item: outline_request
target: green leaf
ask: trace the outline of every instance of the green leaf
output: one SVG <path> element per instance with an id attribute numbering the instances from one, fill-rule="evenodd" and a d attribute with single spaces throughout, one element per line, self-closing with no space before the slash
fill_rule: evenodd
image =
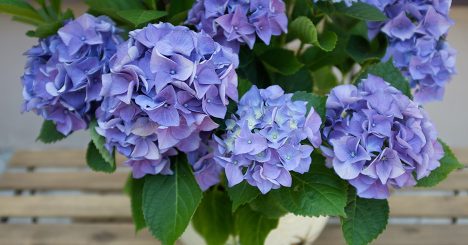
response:
<path id="1" fill-rule="evenodd" d="M 440 167 L 432 171 L 429 176 L 423 178 L 417 181 L 417 187 L 432 187 L 438 184 L 447 178 L 448 174 L 457 169 L 465 167 L 461 164 L 453 153 L 449 146 L 440 140 L 439 141 L 443 148 L 445 153 L 443 157 L 440 161 Z"/>
<path id="2" fill-rule="evenodd" d="M 40 141 L 47 144 L 56 142 L 68 137 L 57 131 L 55 123 L 53 121 L 45 120 L 41 128 L 40 133 L 36 140 Z"/>
<path id="3" fill-rule="evenodd" d="M 409 84 L 409 83 L 399 70 L 393 65 L 392 58 L 390 60 L 384 63 L 378 63 L 370 66 L 366 69 L 361 72 L 354 82 L 355 84 L 359 83 L 362 79 L 366 78 L 368 74 L 371 74 L 382 78 L 393 86 L 398 89 L 404 94 L 410 98 L 412 98 L 411 90 Z"/>
<path id="4" fill-rule="evenodd" d="M 61 19 L 60 21 L 56 21 L 39 25 L 33 33 L 32 35 L 35 37 L 41 38 L 45 38 L 50 36 L 56 34 L 58 30 L 59 29 L 63 26 L 63 22 Z"/>
<path id="5" fill-rule="evenodd" d="M 283 75 L 279 74 L 275 77 L 275 81 L 272 82 L 282 87 L 286 93 L 293 93 L 297 91 L 303 91 L 312 92 L 313 86 L 313 79 L 310 72 L 306 67 L 302 67 L 300 70 L 295 73 L 291 75 Z"/>
<path id="6" fill-rule="evenodd" d="M 192 6 L 194 2 L 194 0 L 172 0 L 170 1 L 169 12 L 170 16 L 173 16 L 182 12 L 188 11 Z"/>
<path id="7" fill-rule="evenodd" d="M 100 172 L 111 173 L 115 171 L 116 170 L 116 166 L 115 162 L 110 163 L 105 160 L 93 141 L 90 141 L 88 145 L 88 146 L 86 154 L 86 161 L 88 165 L 92 170 Z"/>
<path id="8" fill-rule="evenodd" d="M 180 154 L 172 164 L 174 173 L 173 175 L 155 175 L 146 177 L 143 189 L 143 211 L 146 223 L 153 235 L 160 240 L 164 245 L 173 244 L 185 230 L 196 210 L 202 198 L 202 192 L 199 187 L 188 164 L 185 156 Z"/>
<path id="9" fill-rule="evenodd" d="M 203 199 L 193 217 L 192 223 L 196 231 L 203 236 L 207 244 L 208 245 L 224 245 L 230 235 L 234 230 L 234 219 L 231 210 L 231 202 L 225 191 L 223 192 L 214 188 L 205 192 Z"/>
<path id="10" fill-rule="evenodd" d="M 300 100 L 301 101 L 306 101 L 307 103 L 307 111 L 311 111 L 310 110 L 312 106 L 315 110 L 320 116 L 322 120 L 322 122 L 325 122 L 325 118 L 326 104 L 327 97 L 310 93 L 308 93 L 304 91 L 299 91 L 295 92 L 292 98 L 292 100 L 296 101 Z"/>
<path id="11" fill-rule="evenodd" d="M 252 83 L 246 79 L 244 79 L 240 78 L 239 80 L 238 78 L 238 94 L 239 98 L 243 96 L 252 86 Z"/>
<path id="12" fill-rule="evenodd" d="M 96 132 L 97 122 L 96 120 L 92 120 L 89 125 L 89 129 L 91 138 L 96 148 L 99 152 L 101 156 L 108 165 L 112 167 L 108 169 L 114 169 L 114 171 L 116 166 L 115 159 L 115 154 L 114 152 L 110 152 L 106 149 L 105 144 L 106 142 L 104 137 L 100 135 Z"/>
<path id="13" fill-rule="evenodd" d="M 384 231 L 387 225 L 389 214 L 389 207 L 387 201 L 388 200 L 368 199 L 361 198 L 357 196 L 354 188 L 349 188 L 348 203 L 346 207 L 346 218 L 341 218 L 342 231 L 346 240 L 349 245 L 364 245 L 368 244 Z"/>
<path id="14" fill-rule="evenodd" d="M 278 219 L 270 219 L 258 212 L 253 211 L 248 205 L 241 207 L 236 213 L 235 222 L 236 231 L 239 233 L 240 244 L 245 245 L 263 245 L 267 236 L 269 232 L 277 227 L 278 223 Z"/>
<path id="15" fill-rule="evenodd" d="M 25 1 L 21 0 L 0 0 L 0 13 L 5 13 L 10 14 L 14 16 L 18 16 L 27 19 L 40 23 L 44 22 L 43 18 L 42 18 L 39 14 L 30 4 Z"/>
<path id="16" fill-rule="evenodd" d="M 143 25 L 167 15 L 167 12 L 164 11 L 150 10 L 132 9 L 134 10 L 128 10 L 118 11 L 117 14 L 118 15 L 129 23 L 135 26 L 139 26 Z"/>
<path id="17" fill-rule="evenodd" d="M 378 9 L 372 5 L 360 2 L 356 2 L 351 5 L 352 6 L 347 6 L 343 3 L 337 4 L 335 4 L 335 8 L 336 12 L 338 12 L 348 16 L 351 17 L 362 20 L 371 21 L 385 21 L 387 18 L 384 13 L 383 13 Z"/>
<path id="18" fill-rule="evenodd" d="M 310 171 L 304 174 L 292 173 L 293 183 L 292 187 L 288 188 L 282 188 L 272 191 L 277 201 L 287 210 L 297 215 L 310 216 L 329 216 L 333 215 L 345 216 L 345 210 L 347 195 L 346 189 L 347 185 L 345 181 L 341 179 L 335 174 L 333 170 L 324 166 L 324 160 L 322 156 L 314 155 Z"/>
<path id="19" fill-rule="evenodd" d="M 145 9 L 145 7 L 141 1 L 116 0 L 86 0 L 86 2 L 90 8 L 89 12 L 97 14 L 103 14 L 108 16 L 116 20 L 122 20 L 120 16 L 117 14 L 119 11 L 139 9 Z"/>
<path id="20" fill-rule="evenodd" d="M 335 48 L 337 40 L 337 36 L 334 32 L 326 31 L 319 36 L 318 32 L 313 22 L 309 18 L 302 16 L 297 18 L 291 23 L 289 28 L 290 32 L 290 36 L 301 39 L 300 40 L 304 43 L 312 44 L 318 47 L 327 52 L 331 51 Z"/>
<path id="21" fill-rule="evenodd" d="M 242 205 L 250 202 L 256 198 L 260 193 L 258 189 L 257 188 L 250 185 L 245 181 L 242 182 L 232 187 L 228 188 L 228 194 L 230 198 L 232 201 L 232 210 L 234 211 Z"/>
<path id="22" fill-rule="evenodd" d="M 365 38 L 357 35 L 351 35 L 346 48 L 347 54 L 355 61 L 361 64 L 370 60 L 379 61 L 385 55 L 387 47 L 386 42 L 387 44 L 387 38 L 383 35 L 378 35 L 376 39 L 375 39 L 370 42 Z"/>
<path id="23" fill-rule="evenodd" d="M 293 74 L 299 70 L 303 65 L 298 60 L 293 51 L 280 48 L 273 48 L 269 49 L 260 56 L 260 58 L 266 67 L 275 72 L 279 73 L 283 75 L 289 75 Z"/>
<path id="24" fill-rule="evenodd" d="M 146 223 L 144 219 L 143 210 L 142 206 L 144 205 L 142 200 L 143 194 L 144 178 L 136 179 L 133 178 L 132 174 L 130 174 L 127 180 L 125 187 L 125 191 L 130 198 L 132 217 L 133 222 L 135 226 L 135 233 L 146 227 Z"/>
<path id="25" fill-rule="evenodd" d="M 288 211 L 282 206 L 277 201 L 271 194 L 267 194 L 265 195 L 259 195 L 256 199 L 249 203 L 250 206 L 252 210 L 260 213 L 269 218 L 276 219 L 278 219 L 288 213 Z"/>
<path id="26" fill-rule="evenodd" d="M 156 4 L 157 0 L 143 0 L 143 2 L 146 6 L 147 8 L 151 9 L 156 10 L 157 8 Z"/>
<path id="27" fill-rule="evenodd" d="M 334 73 L 333 72 L 331 67 L 326 66 L 314 71 L 312 74 L 313 74 L 314 82 L 314 93 L 321 95 L 325 95 L 329 93 L 334 87 L 338 85 L 338 81 Z"/>

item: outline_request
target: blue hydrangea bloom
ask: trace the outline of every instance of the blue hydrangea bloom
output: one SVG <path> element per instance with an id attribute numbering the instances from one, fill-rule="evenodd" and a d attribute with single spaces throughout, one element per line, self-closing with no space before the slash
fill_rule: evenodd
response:
<path id="1" fill-rule="evenodd" d="M 386 34 L 389 40 L 389 45 L 385 59 L 393 58 L 394 65 L 401 70 L 406 77 L 410 80 L 411 87 L 415 89 L 415 101 L 419 103 L 424 103 L 436 100 L 442 100 L 446 84 L 455 73 L 456 52 L 448 43 L 445 39 L 449 29 L 454 23 L 448 16 L 451 3 L 451 0 L 366 0 L 364 1 L 375 6 L 384 12 L 387 16 L 389 20 L 382 22 L 369 22 L 369 36 L 372 38 L 380 31 Z"/>
<path id="2" fill-rule="evenodd" d="M 39 44 L 25 53 L 27 57 L 27 64 L 22 78 L 24 103 L 22 111 L 33 111 L 47 120 L 52 120 L 56 125 L 57 130 L 65 135 L 77 130 L 87 128 L 90 118 L 94 115 L 95 106 L 94 102 L 101 100 L 99 93 L 102 87 L 101 75 L 109 71 L 109 58 L 115 53 L 117 45 L 122 42 L 114 23 L 107 17 L 96 17 L 85 14 L 75 20 L 67 22 L 63 27 L 59 29 L 58 34 L 39 40 Z"/>
<path id="3" fill-rule="evenodd" d="M 187 153 L 188 162 L 192 167 L 194 174 L 196 180 L 200 187 L 204 191 L 211 187 L 219 183 L 221 178 L 222 168 L 219 164 L 217 164 L 214 158 L 214 152 L 217 148 L 216 142 L 211 138 L 211 134 L 207 133 L 202 133 L 201 138 L 202 140 L 198 149 L 192 152 Z"/>
<path id="4" fill-rule="evenodd" d="M 320 128 L 322 120 L 312 107 L 307 116 L 306 101 L 291 101 L 292 94 L 287 94 L 278 86 L 271 86 L 266 89 L 259 89 L 254 85 L 241 99 L 238 105 L 237 115 L 230 119 L 226 120 L 227 133 L 220 138 L 214 137 L 219 146 L 214 152 L 216 162 L 223 167 L 230 187 L 246 180 L 251 186 L 257 186 L 262 193 L 267 193 L 272 189 L 276 189 L 282 186 L 291 186 L 291 178 L 290 171 L 304 173 L 308 171 L 312 160 L 311 155 L 312 151 L 321 144 Z M 300 143 L 307 138 L 312 145 Z"/>
<path id="5" fill-rule="evenodd" d="M 235 72 L 238 62 L 237 56 L 214 41 L 206 34 L 193 32 L 186 27 L 172 25 L 167 23 L 151 24 L 144 28 L 130 32 L 128 40 L 120 45 L 115 55 L 111 58 L 110 65 L 111 72 L 102 76 L 103 85 L 100 95 L 105 97 L 97 111 L 98 125 L 97 131 L 106 138 L 107 149 L 115 148 L 129 159 L 126 163 L 133 167 L 133 176 L 138 179 L 146 174 L 171 174 L 169 157 L 176 154 L 178 150 L 186 153 L 200 149 L 200 132 L 211 131 L 219 126 L 211 118 L 225 118 L 229 98 L 237 102 L 237 76 Z"/>
<path id="6" fill-rule="evenodd" d="M 350 184 L 356 187 L 358 195 L 364 198 L 371 198 L 384 199 L 388 197 L 390 187 L 399 188 L 416 185 L 415 177 L 420 179 L 429 175 L 431 171 L 440 166 L 440 160 L 444 153 L 441 145 L 437 140 L 437 132 L 424 110 L 406 96 L 379 77 L 369 75 L 367 79 L 363 79 L 358 87 L 351 85 L 341 85 L 334 88 L 327 99 L 326 123 L 323 132 L 326 141 L 330 147 L 322 147 L 323 152 L 327 157 L 327 164 L 343 179 L 348 180 Z"/>
<path id="7" fill-rule="evenodd" d="M 194 25 L 197 29 L 210 35 L 216 41 L 231 48 L 236 52 L 239 48 L 240 44 L 247 44 L 252 50 L 257 36 L 265 43 L 269 44 L 272 36 L 276 36 L 287 32 L 287 20 L 285 4 L 282 0 L 222 0 L 218 1 L 210 0 L 197 0 L 190 11 L 188 15 L 187 23 Z"/>

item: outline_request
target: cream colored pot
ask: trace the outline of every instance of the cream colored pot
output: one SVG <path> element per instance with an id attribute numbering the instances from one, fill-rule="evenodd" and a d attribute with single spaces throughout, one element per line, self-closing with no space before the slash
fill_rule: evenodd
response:
<path id="1" fill-rule="evenodd" d="M 312 244 L 318 237 L 326 225 L 329 217 L 314 217 L 314 218 L 298 216 L 288 214 L 280 219 L 278 227 L 269 234 L 265 242 L 266 245 L 281 245 L 304 244 Z M 191 225 L 190 225 L 180 239 L 183 245 L 205 245 L 203 238 L 195 231 Z M 229 242 L 226 244 L 237 244 L 233 242 Z"/>

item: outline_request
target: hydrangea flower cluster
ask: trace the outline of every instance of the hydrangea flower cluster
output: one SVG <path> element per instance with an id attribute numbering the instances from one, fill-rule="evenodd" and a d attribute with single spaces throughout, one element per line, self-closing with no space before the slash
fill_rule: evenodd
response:
<path id="1" fill-rule="evenodd" d="M 367 79 L 363 79 L 358 87 L 351 85 L 343 85 L 335 87 L 331 92 L 326 102 L 326 121 L 323 133 L 326 140 L 332 148 L 322 147 L 323 152 L 327 157 L 328 163 L 340 177 L 346 180 L 357 189 L 358 195 L 364 198 L 374 198 L 383 199 L 389 196 L 389 187 L 399 188 L 416 184 L 413 174 L 419 179 L 428 176 L 430 172 L 440 166 L 440 160 L 444 153 L 441 145 L 437 140 L 437 132 L 424 110 L 406 96 L 379 77 L 369 75 Z"/>
<path id="2" fill-rule="evenodd" d="M 377 0 L 366 0 L 364 1 L 375 6 L 384 12 L 387 16 L 388 20 L 384 22 L 369 22 L 369 36 L 373 38 L 380 30 L 387 35 L 389 39 L 389 47 L 387 51 L 386 59 L 393 57 L 393 62 L 395 66 L 401 70 L 410 81 L 411 86 L 415 89 L 415 100 L 420 103 L 424 103 L 436 100 L 442 100 L 445 86 L 455 72 L 456 52 L 448 43 L 445 39 L 450 26 L 454 23 L 448 16 L 451 3 L 451 0 L 389 0 L 385 1 Z"/>
<path id="3" fill-rule="evenodd" d="M 201 135 L 202 140 L 198 149 L 192 152 L 187 153 L 188 162 L 192 167 L 194 174 L 196 180 L 200 187 L 204 191 L 211 187 L 219 183 L 221 178 L 222 168 L 219 164 L 217 164 L 214 158 L 214 153 L 217 149 L 216 142 L 210 138 L 211 134 L 203 133 Z"/>
<path id="4" fill-rule="evenodd" d="M 151 24 L 144 28 L 130 32 L 128 40 L 119 46 L 115 56 L 110 59 L 111 72 L 102 76 L 103 84 L 101 95 L 105 97 L 97 113 L 99 127 L 97 131 L 106 138 L 106 146 L 109 150 L 114 147 L 129 159 L 126 163 L 133 168 L 133 177 L 140 178 L 147 174 L 171 174 L 169 157 L 177 154 L 177 150 L 188 153 L 198 149 L 200 145 L 200 132 L 211 131 L 219 126 L 210 117 L 224 118 L 229 100 L 237 101 L 237 76 L 235 72 L 238 62 L 237 56 L 216 43 L 208 35 L 194 32 L 183 26 L 175 26 L 167 23 Z"/>
<path id="5" fill-rule="evenodd" d="M 240 44 L 246 44 L 252 49 L 256 40 L 256 34 L 265 43 L 268 45 L 272 36 L 276 36 L 287 32 L 287 20 L 285 3 L 281 0 L 223 0 L 219 1 L 207 0 L 198 0 L 189 12 L 188 16 L 187 23 L 194 25 L 199 31 L 203 31 L 207 33 L 220 43 L 231 48 L 236 52 L 238 51 Z"/>
<path id="6" fill-rule="evenodd" d="M 304 173 L 308 171 L 311 163 L 311 152 L 321 144 L 320 128 L 321 120 L 319 116 L 312 108 L 307 116 L 306 101 L 292 101 L 292 94 L 287 94 L 278 86 L 271 86 L 266 89 L 259 89 L 254 85 L 241 99 L 238 105 L 237 117 L 226 120 L 227 132 L 222 139 L 214 136 L 219 148 L 214 151 L 216 162 L 221 165 L 225 171 L 229 186 L 233 186 L 246 179 L 251 186 L 257 186 L 262 193 L 266 193 L 273 189 L 277 189 L 282 186 L 291 186 L 291 178 L 290 171 Z M 305 139 L 309 140 L 312 146 L 300 143 Z"/>
<path id="7" fill-rule="evenodd" d="M 114 23 L 108 18 L 103 16 L 97 17 L 85 14 L 75 20 L 70 21 L 58 30 L 58 34 L 39 40 L 39 44 L 26 52 L 27 62 L 25 72 L 22 78 L 24 103 L 22 111 L 33 111 L 47 120 L 52 120 L 56 125 L 57 130 L 65 135 L 77 130 L 87 128 L 90 118 L 94 113 L 93 102 L 101 100 L 100 92 L 101 88 L 101 75 L 109 71 L 109 59 L 115 53 L 117 45 L 122 42 Z"/>

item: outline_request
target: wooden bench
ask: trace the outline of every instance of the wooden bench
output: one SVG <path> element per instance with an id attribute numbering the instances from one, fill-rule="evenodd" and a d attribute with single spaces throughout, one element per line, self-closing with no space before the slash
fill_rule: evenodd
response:
<path id="1" fill-rule="evenodd" d="M 93 173 L 86 166 L 84 152 L 72 150 L 49 150 L 45 151 L 17 151 L 12 157 L 4 174 L 0 176 L 0 244 L 157 244 L 146 230 L 135 235 L 130 215 L 129 200 L 121 191 L 129 172 L 125 167 L 119 169 L 113 174 Z M 452 174 L 445 182 L 430 190 L 413 189 L 409 191 L 397 192 L 390 198 L 391 214 L 392 218 L 387 230 L 374 244 L 422 244 L 427 245 L 468 244 L 468 168 Z M 344 244 L 340 228 L 336 221 L 329 224 L 316 243 L 322 245 Z M 468 150 L 457 150 L 456 153 L 462 162 L 468 164 Z"/>

